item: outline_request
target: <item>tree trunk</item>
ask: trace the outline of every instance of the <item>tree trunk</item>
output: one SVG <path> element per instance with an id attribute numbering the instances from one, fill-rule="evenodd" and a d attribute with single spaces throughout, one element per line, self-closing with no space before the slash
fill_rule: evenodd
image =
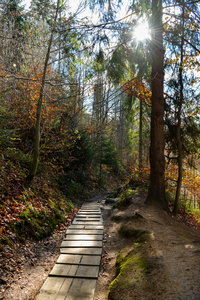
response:
<path id="1" fill-rule="evenodd" d="M 164 55 L 163 42 L 162 9 L 162 0 L 152 0 L 152 40 L 151 45 L 152 67 L 151 83 L 152 89 L 152 99 L 151 122 L 151 134 L 150 157 L 150 165 L 151 169 L 150 176 L 150 184 L 147 198 L 145 202 L 147 204 L 153 205 L 165 210 L 169 210 L 168 209 L 167 201 L 165 195 L 165 169 L 164 146 L 164 107 L 163 86 L 164 74 L 163 65 Z"/>
<path id="2" fill-rule="evenodd" d="M 143 121 L 142 123 L 143 113 L 143 104 L 141 100 L 140 101 L 140 113 L 139 128 L 139 170 L 141 173 L 143 162 L 142 152 L 143 144 L 142 133 L 142 129 Z"/>
<path id="3" fill-rule="evenodd" d="M 183 71 L 184 47 L 184 19 L 185 9 L 183 4 L 182 19 L 182 26 L 183 30 L 181 40 L 181 59 L 179 69 L 179 75 L 180 95 L 179 104 L 178 108 L 177 119 L 176 138 L 177 140 L 178 160 L 178 176 L 176 192 L 175 201 L 173 212 L 173 214 L 177 214 L 179 206 L 179 202 L 181 191 L 182 180 L 183 172 L 183 148 L 181 138 L 181 113 L 184 99 L 183 92 Z"/>
<path id="4" fill-rule="evenodd" d="M 46 74 L 50 53 L 53 37 L 54 32 L 58 13 L 59 5 L 59 1 L 61 0 L 57 0 L 57 6 L 54 21 L 54 23 L 50 37 L 47 51 L 45 60 L 43 73 L 41 85 L 38 102 L 37 105 L 37 112 L 35 130 L 35 134 L 34 151 L 33 155 L 32 166 L 29 174 L 27 177 L 27 182 L 30 183 L 33 179 L 37 171 L 38 167 L 39 158 L 40 146 L 40 128 L 41 118 L 42 106 L 43 98 L 45 83 Z"/>

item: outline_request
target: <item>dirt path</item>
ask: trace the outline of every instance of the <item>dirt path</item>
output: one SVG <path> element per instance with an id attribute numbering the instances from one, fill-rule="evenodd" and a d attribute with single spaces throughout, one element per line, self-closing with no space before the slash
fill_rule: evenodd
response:
<path id="1" fill-rule="evenodd" d="M 58 230 L 50 237 L 43 240 L 39 242 L 28 242 L 24 245 L 20 244 L 19 247 L 14 248 L 6 246 L 6 266 L 3 270 L 2 277 L 6 280 L 7 284 L 0 285 L 0 300 L 12 300 L 33 300 L 38 292 L 44 281 L 53 267 L 56 261 L 59 254 L 60 245 L 63 239 L 65 231 L 65 227 L 61 230 Z"/>
<path id="2" fill-rule="evenodd" d="M 179 300 L 200 300 L 200 233 L 192 228 L 188 227 L 182 222 L 178 221 L 166 213 L 155 209 L 151 207 L 144 205 L 145 196 L 141 196 L 134 198 L 133 203 L 126 210 L 120 211 L 116 209 L 111 211 L 111 205 L 104 205 L 102 210 L 104 219 L 105 232 L 104 247 L 104 256 L 102 262 L 102 266 L 98 282 L 95 296 L 95 300 L 104 300 L 109 298 L 107 296 L 109 284 L 115 276 L 115 268 L 116 254 L 126 246 L 131 246 L 131 240 L 119 237 L 118 230 L 123 222 L 114 222 L 110 219 L 115 215 L 121 215 L 123 220 L 137 212 L 144 217 L 139 220 L 131 221 L 131 225 L 138 229 L 148 230 L 152 233 L 150 241 L 143 245 L 143 256 L 150 262 L 151 268 L 149 268 L 144 281 L 144 285 L 142 290 L 135 289 L 133 293 L 127 294 L 124 296 L 119 294 L 116 298 L 111 298 L 116 300 L 125 299 L 127 300 L 132 299 Z"/>

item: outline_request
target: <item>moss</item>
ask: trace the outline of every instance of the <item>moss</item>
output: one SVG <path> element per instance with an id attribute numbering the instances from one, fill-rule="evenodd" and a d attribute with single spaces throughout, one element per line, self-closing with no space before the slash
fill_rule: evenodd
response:
<path id="1" fill-rule="evenodd" d="M 3 244 L 4 245 L 8 245 L 13 248 L 14 248 L 14 244 L 12 243 L 8 237 L 4 236 L 0 239 L 0 244 L 2 247 L 1 247 L 3 251 Z"/>
<path id="2" fill-rule="evenodd" d="M 126 225 L 122 225 L 118 231 L 121 236 L 127 238 L 131 238 L 135 239 L 135 242 L 140 242 L 138 243 L 146 242 L 149 238 L 151 233 L 148 231 L 144 230 L 136 229 L 133 227 Z"/>
<path id="3" fill-rule="evenodd" d="M 180 239 L 186 242 L 191 243 L 191 240 L 183 236 L 181 236 Z"/>
<path id="4" fill-rule="evenodd" d="M 145 273 L 149 265 L 142 256 L 138 253 L 136 253 L 135 249 L 132 250 L 127 253 L 127 249 L 125 248 L 117 255 L 116 266 L 117 272 L 116 277 L 112 282 L 109 287 L 109 299 L 111 300 L 124 299 L 124 292 L 125 292 L 129 291 L 130 293 L 134 291 L 134 289 L 140 288 L 144 286 Z"/>
<path id="5" fill-rule="evenodd" d="M 113 205 L 113 208 L 123 209 L 130 205 L 132 201 L 132 199 L 135 195 L 136 197 L 136 191 L 131 190 L 127 190 L 125 191 L 120 195 L 120 199 Z"/>
<path id="6" fill-rule="evenodd" d="M 131 219 L 135 220 L 144 219 L 144 217 L 138 213 L 137 212 L 131 216 Z"/>
<path id="7" fill-rule="evenodd" d="M 105 202 L 107 204 L 112 204 L 117 202 L 116 198 L 107 198 Z"/>
<path id="8" fill-rule="evenodd" d="M 119 222 L 123 220 L 123 216 L 117 215 L 113 215 L 115 216 L 112 216 L 111 220 L 115 222 Z"/>
<path id="9" fill-rule="evenodd" d="M 21 239 L 34 238 L 32 239 L 38 240 L 43 238 L 49 236 L 54 229 L 55 229 L 57 224 L 66 222 L 65 221 L 65 211 L 61 211 L 56 204 L 52 201 L 50 201 L 50 209 L 47 210 L 43 209 L 38 210 L 38 209 L 32 207 L 32 205 L 29 205 L 25 211 L 21 214 L 19 219 L 16 223 L 12 223 L 11 226 L 12 230 L 16 233 L 19 238 Z"/>
<path id="10" fill-rule="evenodd" d="M 115 222 L 119 222 L 124 220 L 127 221 L 132 220 L 136 221 L 139 220 L 144 219 L 140 214 L 136 212 L 136 213 L 130 216 L 126 216 L 126 215 L 124 216 L 120 215 L 116 215 L 112 216 L 111 220 Z"/>

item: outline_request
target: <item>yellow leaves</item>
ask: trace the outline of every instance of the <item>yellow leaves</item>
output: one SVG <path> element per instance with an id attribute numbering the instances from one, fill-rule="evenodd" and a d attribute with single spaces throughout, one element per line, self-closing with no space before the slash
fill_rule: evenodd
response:
<path id="1" fill-rule="evenodd" d="M 141 78 L 141 81 L 137 80 L 136 77 L 137 76 L 132 76 L 131 80 L 127 81 L 124 84 L 123 82 L 120 84 L 123 84 L 123 90 L 124 92 L 132 95 L 137 98 L 141 101 L 144 101 L 146 105 L 151 105 L 151 92 L 149 88 L 147 86 L 146 82 L 144 82 Z"/>
<path id="2" fill-rule="evenodd" d="M 180 62 L 180 54 L 176 55 L 176 57 L 171 59 L 167 59 L 169 60 L 165 63 L 168 65 L 171 65 L 176 64 Z"/>
<path id="3" fill-rule="evenodd" d="M 184 74 L 185 73 L 192 70 L 198 72 L 199 70 L 199 68 L 197 64 L 197 57 L 199 54 L 199 52 L 196 52 L 196 55 L 194 56 L 185 55 L 183 60 L 181 64 L 180 58 L 180 54 L 177 55 L 173 58 L 167 60 L 166 65 L 176 65 L 183 70 Z"/>
<path id="4" fill-rule="evenodd" d="M 12 95 L 12 99 L 10 104 L 14 109 L 16 113 L 16 118 L 15 122 L 22 128 L 33 127 L 35 122 L 37 110 L 37 103 L 39 98 L 41 86 L 41 80 L 43 73 L 43 71 L 40 66 L 36 65 L 35 66 L 26 70 L 27 80 L 18 80 L 16 84 L 16 89 L 13 90 Z M 44 132 L 48 126 L 56 121 L 58 117 L 63 111 L 65 109 L 61 103 L 58 107 L 57 103 L 53 103 L 50 99 L 56 99 L 61 96 L 58 91 L 56 87 L 49 87 L 44 90 L 42 117 L 42 122 L 46 121 L 45 122 Z M 47 76 L 51 76 L 53 72 L 52 68 L 48 68 Z M 14 92 L 18 89 L 19 93 Z"/>

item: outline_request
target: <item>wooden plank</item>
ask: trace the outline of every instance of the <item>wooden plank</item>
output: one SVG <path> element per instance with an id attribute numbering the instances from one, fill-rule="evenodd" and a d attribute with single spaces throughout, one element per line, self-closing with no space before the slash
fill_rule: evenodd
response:
<path id="1" fill-rule="evenodd" d="M 103 230 L 101 229 L 79 229 L 73 228 L 75 229 L 68 228 L 66 232 L 67 235 L 75 235 L 73 234 L 82 235 L 87 235 L 89 234 L 94 235 L 92 234 L 97 235 L 103 235 Z"/>
<path id="2" fill-rule="evenodd" d="M 101 225 L 102 223 L 102 222 L 88 221 L 89 222 L 82 221 L 78 221 L 74 220 L 72 224 L 75 225 L 94 225 L 92 226 L 97 225 Z"/>
<path id="3" fill-rule="evenodd" d="M 85 278 L 96 279 L 98 278 L 99 266 L 77 265 L 55 264 L 50 274 L 48 275 L 51 277 L 60 277 Z"/>
<path id="4" fill-rule="evenodd" d="M 75 218 L 73 222 L 73 224 L 77 223 L 96 224 L 102 223 L 102 220 L 100 219 L 93 219 L 79 218 L 81 219 Z"/>
<path id="5" fill-rule="evenodd" d="M 102 213 L 99 211 L 81 211 L 77 214 L 82 215 L 99 215 Z"/>
<path id="6" fill-rule="evenodd" d="M 90 221 L 93 221 L 97 222 L 102 221 L 102 218 L 101 217 L 95 218 L 80 217 L 77 217 L 73 220 L 81 222 L 80 221 L 86 222 L 85 221 L 87 222 L 88 221 L 92 222 Z"/>
<path id="7" fill-rule="evenodd" d="M 101 260 L 101 256 L 95 256 L 87 255 L 83 255 L 80 263 L 82 265 L 100 265 Z"/>
<path id="8" fill-rule="evenodd" d="M 68 299 L 66 297 L 69 292 L 71 288 L 71 286 L 73 283 L 73 279 L 71 278 L 63 278 L 63 283 L 59 291 L 58 292 L 58 293 L 55 300 L 64 300 Z M 52 278 L 54 277 L 49 277 Z M 57 279 L 59 278 L 54 278 Z"/>
<path id="9" fill-rule="evenodd" d="M 76 213 L 78 214 L 82 213 L 91 214 L 96 214 L 94 213 L 100 214 L 101 212 L 102 211 L 98 208 L 94 209 L 93 210 L 91 209 L 81 209 Z"/>
<path id="10" fill-rule="evenodd" d="M 89 266 L 81 265 L 77 267 L 79 268 L 78 269 L 76 273 L 75 277 L 92 278 L 96 278 L 97 280 L 99 271 L 99 266 Z"/>
<path id="11" fill-rule="evenodd" d="M 58 295 L 60 294 L 62 297 L 59 298 L 59 300 L 64 300 L 67 293 L 72 283 L 73 279 L 71 278 L 70 277 L 67 281 L 65 278 L 58 278 L 48 277 L 46 281 L 44 283 L 41 289 L 39 294 L 36 299 L 37 300 L 58 300 Z M 62 293 L 61 291 L 62 289 Z"/>
<path id="12" fill-rule="evenodd" d="M 94 299 L 94 295 L 96 283 L 96 280 L 82 279 L 74 279 L 71 286 L 66 298 L 64 299 L 67 300 L 92 300 Z M 55 298 L 57 299 L 55 300 L 61 300 L 59 299 Z"/>
<path id="13" fill-rule="evenodd" d="M 100 215 L 98 215 L 94 213 L 92 214 L 78 214 L 77 213 L 76 218 L 97 218 L 98 219 L 103 217 L 99 214 Z"/>
<path id="14" fill-rule="evenodd" d="M 70 277 L 74 277 L 76 274 L 79 266 L 78 265 L 64 264 L 55 264 L 52 270 L 49 275 L 49 276 L 56 275 L 62 277 L 62 276 L 64 277 L 65 276 Z"/>
<path id="15" fill-rule="evenodd" d="M 58 258 L 57 263 L 75 264 L 79 264 L 81 261 L 83 256 L 81 255 L 75 255 L 69 254 L 63 255 L 61 254 Z"/>
<path id="16" fill-rule="evenodd" d="M 78 254 L 85 255 L 101 255 L 102 251 L 102 248 L 60 248 L 61 255 L 62 254 L 71 254 L 78 255 L 76 254 L 80 255 Z"/>
<path id="17" fill-rule="evenodd" d="M 94 225 L 88 224 L 74 224 L 70 226 L 70 229 L 87 229 L 85 230 L 90 229 L 88 230 L 97 229 L 102 229 L 103 231 L 104 227 L 103 225 L 98 225 L 94 224 L 96 225 L 92 224 Z"/>
<path id="18" fill-rule="evenodd" d="M 65 236 L 64 241 L 74 241 L 72 240 L 82 241 L 86 240 L 91 241 L 89 240 L 97 241 L 101 241 L 103 239 L 103 235 L 90 235 L 92 234 L 85 235 L 87 234 L 83 235 L 80 235 L 76 234 L 72 235 L 66 234 L 66 238 Z"/>
<path id="19" fill-rule="evenodd" d="M 39 294 L 36 300 L 93 300 L 94 296 L 96 281 L 98 277 L 99 267 L 101 259 L 102 249 L 103 229 L 104 229 L 101 211 L 98 204 L 90 203 L 85 203 L 79 211 L 74 220 L 72 225 L 67 229 L 65 237 L 61 245 L 60 251 L 61 253 L 48 278 L 43 285 Z"/>
<path id="20" fill-rule="evenodd" d="M 66 264 L 73 264 L 86 265 L 99 266 L 100 264 L 101 258 L 100 254 L 99 256 L 85 255 L 77 255 L 65 254 L 61 254 L 58 259 L 57 261 L 58 265 L 59 263 Z"/>
<path id="21" fill-rule="evenodd" d="M 102 219 L 101 215 L 91 214 L 93 215 L 80 214 L 75 216 L 77 217 L 75 218 L 79 218 L 78 219 L 80 218 L 93 219 Z"/>
<path id="22" fill-rule="evenodd" d="M 98 248 L 102 247 L 102 241 L 66 241 L 64 240 L 61 244 L 61 248 L 70 247 L 68 248 L 72 247 L 73 249 L 73 247 L 78 248 L 84 247 L 85 248 Z"/>
<path id="23" fill-rule="evenodd" d="M 41 291 L 37 300 L 93 300 L 94 296 L 95 289 L 96 283 L 96 279 L 90 280 L 92 279 L 79 279 L 63 278 L 59 278 L 62 280 L 62 284 L 59 290 L 53 293 L 49 293 L 49 290 L 45 291 Z M 50 280 L 52 285 L 53 280 L 58 280 L 58 278 L 50 277 L 47 279 Z"/>
<path id="24" fill-rule="evenodd" d="M 76 215 L 76 216 L 79 215 L 88 215 L 86 216 L 94 215 L 101 216 L 101 212 L 100 211 L 96 212 L 91 212 L 83 211 L 79 211 Z"/>
<path id="25" fill-rule="evenodd" d="M 80 213 L 76 215 L 77 217 L 77 215 L 80 216 L 84 215 L 89 216 L 93 216 L 93 215 L 97 216 L 101 216 L 101 213 L 99 212 L 80 212 Z"/>
<path id="26" fill-rule="evenodd" d="M 101 212 L 100 209 L 83 209 L 79 210 L 79 212 L 83 212 L 92 213 L 100 213 Z"/>

